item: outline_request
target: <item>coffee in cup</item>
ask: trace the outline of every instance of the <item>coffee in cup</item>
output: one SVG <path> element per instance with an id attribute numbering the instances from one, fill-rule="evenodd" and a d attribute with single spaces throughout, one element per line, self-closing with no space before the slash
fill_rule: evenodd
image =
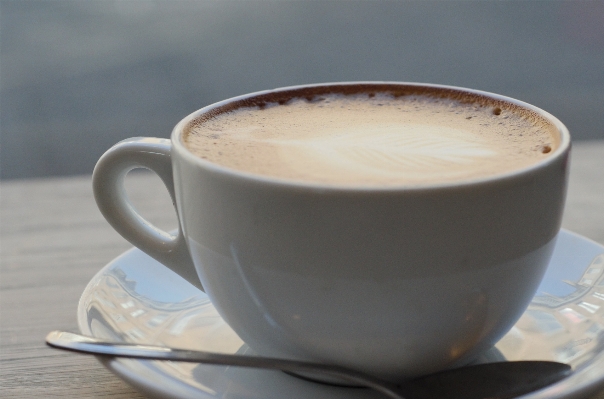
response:
<path id="1" fill-rule="evenodd" d="M 247 103 L 236 109 L 201 118 L 182 138 L 188 150 L 203 159 L 236 170 L 292 181 L 351 186 L 395 186 L 436 184 L 486 177 L 521 169 L 536 163 L 549 155 L 559 142 L 555 127 L 545 119 L 520 108 L 485 100 L 469 104 L 470 98 L 450 98 L 426 94 L 409 94 L 360 92 L 352 94 L 324 94 L 286 99 L 264 99 L 258 104 Z"/>
<path id="2" fill-rule="evenodd" d="M 566 192 L 570 138 L 565 126 L 549 113 L 523 102 L 495 94 L 447 86 L 407 83 L 360 82 L 298 86 L 249 94 L 210 105 L 186 117 L 174 128 L 171 139 L 133 138 L 116 144 L 98 161 L 93 177 L 94 194 L 102 214 L 126 239 L 207 293 L 219 313 L 240 337 L 259 355 L 333 363 L 396 381 L 467 363 L 496 343 L 520 317 L 533 296 L 546 269 L 559 231 Z M 129 169 L 149 168 L 160 176 L 174 201 L 180 227 L 176 236 L 157 229 L 140 216 L 124 194 L 123 181 Z"/>

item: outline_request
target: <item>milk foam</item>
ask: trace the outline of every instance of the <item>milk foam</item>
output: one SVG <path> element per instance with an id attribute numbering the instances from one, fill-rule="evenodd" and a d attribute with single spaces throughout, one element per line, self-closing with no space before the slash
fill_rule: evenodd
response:
<path id="1" fill-rule="evenodd" d="M 196 155 L 230 168 L 284 179 L 348 185 L 375 185 L 428 184 L 484 177 L 526 167 L 544 158 L 557 143 L 553 127 L 536 121 L 524 115 L 497 107 L 460 103 L 454 100 L 417 96 L 400 97 L 357 95 L 351 96 L 334 95 L 312 100 L 296 99 L 282 105 L 274 104 L 264 107 L 243 108 L 220 114 L 192 127 L 184 137 L 185 146 Z"/>

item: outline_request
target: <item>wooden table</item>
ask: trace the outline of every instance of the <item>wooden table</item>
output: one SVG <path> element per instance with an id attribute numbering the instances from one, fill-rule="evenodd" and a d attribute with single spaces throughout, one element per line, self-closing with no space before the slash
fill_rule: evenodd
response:
<path id="1" fill-rule="evenodd" d="M 5 398 L 58 397 L 63 398 L 141 398 L 143 397 L 100 365 L 93 357 L 54 350 L 44 346 L 44 336 L 51 330 L 60 329 L 77 331 L 76 308 L 80 294 L 88 282 L 100 268 L 131 246 L 107 224 L 96 207 L 91 192 L 90 176 L 59 178 L 2 182 L 0 186 L 1 206 L 1 230 L 0 241 L 2 258 L 0 288 L 0 397 Z M 574 146 L 568 200 L 563 225 L 569 229 L 604 244 L 604 140 L 589 142 L 579 142 Z M 168 229 L 176 225 L 176 218 L 167 194 L 156 177 L 145 173 L 136 173 L 128 179 L 129 193 L 143 215 L 160 227 Z M 604 399 L 604 390 L 593 399 Z"/>

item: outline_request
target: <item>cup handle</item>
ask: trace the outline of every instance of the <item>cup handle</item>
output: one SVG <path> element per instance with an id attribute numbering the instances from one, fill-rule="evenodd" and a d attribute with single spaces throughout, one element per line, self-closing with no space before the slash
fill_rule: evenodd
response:
<path id="1" fill-rule="evenodd" d="M 166 139 L 143 137 L 125 139 L 118 143 L 104 153 L 95 166 L 92 179 L 94 196 L 99 210 L 114 229 L 131 243 L 178 274 L 199 289 L 203 289 L 198 277 L 185 241 L 180 220 L 177 235 L 170 234 L 156 227 L 142 217 L 133 206 L 127 197 L 124 185 L 125 176 L 133 169 L 140 168 L 149 169 L 158 175 L 167 189 L 176 209 L 175 194 L 171 158 L 171 141 Z"/>

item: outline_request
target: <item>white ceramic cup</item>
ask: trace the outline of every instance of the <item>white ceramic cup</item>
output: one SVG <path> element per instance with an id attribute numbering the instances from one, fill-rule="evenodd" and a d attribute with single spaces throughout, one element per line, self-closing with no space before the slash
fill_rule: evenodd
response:
<path id="1" fill-rule="evenodd" d="M 555 117 L 529 104 L 494 94 L 467 89 L 436 85 L 360 82 L 291 87 L 245 95 L 210 105 L 186 117 L 174 128 L 171 139 L 135 138 L 120 142 L 105 153 L 94 170 L 93 185 L 98 206 L 111 225 L 129 241 L 207 293 L 221 315 L 251 348 L 261 355 L 311 360 L 347 366 L 396 381 L 468 362 L 498 341 L 522 314 L 534 294 L 547 267 L 560 225 L 566 190 L 570 139 L 567 129 Z M 429 91 L 492 99 L 529 110 L 547 119 L 557 128 L 561 143 L 547 158 L 525 169 L 480 179 L 416 187 L 354 188 L 288 181 L 232 170 L 192 155 L 181 140 L 194 118 L 252 102 L 315 93 L 363 90 L 377 91 L 425 88 Z M 149 168 L 160 176 L 172 196 L 179 219 L 179 230 L 175 236 L 154 227 L 137 214 L 125 195 L 123 184 L 126 173 L 133 168 Z"/>

